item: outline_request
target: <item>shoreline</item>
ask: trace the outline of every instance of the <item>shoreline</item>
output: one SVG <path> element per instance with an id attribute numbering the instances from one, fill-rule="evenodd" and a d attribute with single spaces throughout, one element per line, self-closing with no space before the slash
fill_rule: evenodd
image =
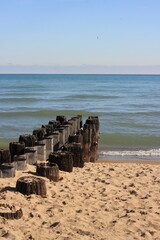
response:
<path id="1" fill-rule="evenodd" d="M 104 159 L 100 159 L 95 162 L 97 163 L 132 163 L 143 164 L 147 164 L 160 165 L 160 161 L 152 160 L 154 161 L 147 160 L 149 161 L 143 160 L 110 160 Z"/>

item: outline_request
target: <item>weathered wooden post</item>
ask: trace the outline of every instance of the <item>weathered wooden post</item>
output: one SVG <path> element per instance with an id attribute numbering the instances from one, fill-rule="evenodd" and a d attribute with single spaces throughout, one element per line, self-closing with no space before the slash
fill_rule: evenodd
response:
<path id="1" fill-rule="evenodd" d="M 59 131 L 55 131 L 55 133 L 54 131 L 52 135 L 53 141 L 53 149 L 52 147 L 53 150 L 51 151 L 58 151 L 60 146 L 60 135 Z"/>
<path id="2" fill-rule="evenodd" d="M 10 163 L 11 162 L 11 158 L 10 151 L 7 149 L 0 149 L 0 165 L 4 163 Z"/>
<path id="3" fill-rule="evenodd" d="M 83 136 L 80 130 L 76 135 L 70 135 L 68 139 L 68 142 L 71 143 L 81 143 L 82 145 L 83 141 Z"/>
<path id="4" fill-rule="evenodd" d="M 23 215 L 23 213 L 21 208 L 17 210 L 15 207 L 15 206 L 7 204 L 0 204 L 0 216 L 7 219 L 20 219 Z"/>
<path id="5" fill-rule="evenodd" d="M 60 135 L 59 136 L 59 147 L 62 147 L 65 143 L 65 132 L 64 128 L 60 127 L 62 128 L 57 128 L 56 131 L 58 131 Z"/>
<path id="6" fill-rule="evenodd" d="M 61 126 L 63 127 L 63 128 L 65 132 L 64 134 L 65 136 L 65 144 L 68 140 L 68 139 L 70 132 L 69 131 L 70 125 L 66 124 Z"/>
<path id="7" fill-rule="evenodd" d="M 24 143 L 25 145 L 25 152 L 27 160 L 28 165 L 29 164 L 33 164 L 37 162 L 37 147 L 35 146 L 36 142 L 36 137 L 33 135 L 27 134 L 23 134 L 25 135 L 20 135 L 19 140 L 20 143 Z"/>
<path id="8" fill-rule="evenodd" d="M 37 161 L 46 161 L 47 157 L 46 159 L 46 142 L 44 138 L 46 133 L 45 129 L 43 128 L 41 128 L 33 130 L 33 136 L 34 134 L 37 140 L 37 143 L 36 141 L 35 145 L 37 148 Z"/>
<path id="9" fill-rule="evenodd" d="M 60 121 L 54 120 L 50 120 L 48 124 L 53 126 L 54 131 L 55 129 L 60 127 L 61 124 Z"/>
<path id="10" fill-rule="evenodd" d="M 18 191 L 23 194 L 29 195 L 32 194 L 36 194 L 41 196 L 42 197 L 46 197 L 47 191 L 46 187 L 45 180 L 41 178 L 30 176 L 24 176 L 26 177 L 22 177 L 17 180 L 16 187 L 17 191 Z"/>
<path id="11" fill-rule="evenodd" d="M 91 141 L 90 130 L 90 126 L 88 124 L 84 124 L 83 131 L 83 147 L 84 161 L 86 162 L 90 162 L 90 151 Z"/>
<path id="12" fill-rule="evenodd" d="M 41 164 L 37 164 L 36 172 L 40 175 L 45 177 L 49 179 L 51 181 L 55 181 L 55 182 L 59 181 L 59 168 L 57 164 L 53 163 L 39 163 Z"/>
<path id="13" fill-rule="evenodd" d="M 70 126 L 69 131 L 69 135 L 74 135 L 75 134 L 74 131 L 74 120 L 70 119 L 69 121 L 68 119 L 68 123 Z"/>
<path id="14" fill-rule="evenodd" d="M 34 147 L 35 146 L 36 138 L 34 135 L 28 134 L 22 134 L 24 135 L 20 135 L 19 138 L 19 142 L 21 143 L 25 143 L 25 147 Z"/>
<path id="15" fill-rule="evenodd" d="M 14 159 L 15 169 L 18 170 L 26 170 L 27 168 L 27 159 L 26 154 L 22 154 L 24 155 L 14 155 Z"/>
<path id="16" fill-rule="evenodd" d="M 27 147 L 26 146 L 25 151 L 26 156 L 27 164 L 32 165 L 36 163 L 37 161 L 37 148 L 35 147 Z"/>
<path id="17" fill-rule="evenodd" d="M 78 167 L 83 168 L 84 166 L 83 148 L 81 143 L 69 143 L 71 144 L 66 144 L 65 147 L 66 151 L 68 151 L 72 153 L 73 157 L 73 167 Z"/>
<path id="18" fill-rule="evenodd" d="M 56 163 L 58 165 L 59 169 L 60 170 L 70 172 L 72 172 L 73 168 L 73 156 L 71 152 L 66 151 L 64 152 L 54 152 L 49 155 L 49 163 Z"/>
<path id="19" fill-rule="evenodd" d="M 77 115 L 77 116 L 79 119 L 79 129 L 81 129 L 83 125 L 82 116 L 83 115 Z"/>
<path id="20" fill-rule="evenodd" d="M 65 116 L 57 116 L 56 119 L 56 121 L 58 121 L 62 124 L 67 121 L 67 117 Z"/>
<path id="21" fill-rule="evenodd" d="M 54 131 L 54 128 L 52 124 L 47 124 L 49 125 L 42 125 L 42 128 L 44 128 L 46 133 L 44 137 L 44 139 L 43 143 L 45 143 L 46 147 L 46 159 L 48 159 L 49 155 L 53 150 L 53 139 L 52 135 Z"/>
<path id="22" fill-rule="evenodd" d="M 97 116 L 91 116 L 86 120 L 86 124 L 88 124 L 90 129 L 90 136 L 91 140 L 90 151 L 90 160 L 91 162 L 95 162 L 98 158 L 98 149 L 99 133 L 99 120 Z"/>
<path id="23" fill-rule="evenodd" d="M 0 165 L 0 178 L 11 178 L 15 177 L 15 166 L 11 163 L 4 163 Z"/>
<path id="24" fill-rule="evenodd" d="M 21 155 L 25 153 L 25 144 L 23 141 L 22 143 L 18 142 L 10 142 L 9 147 L 10 152 L 11 156 L 11 160 L 13 163 L 14 159 L 14 155 Z"/>
<path id="25" fill-rule="evenodd" d="M 54 133 L 54 128 L 53 124 L 49 124 L 45 125 L 42 125 L 42 128 L 44 128 L 46 133 L 45 135 L 48 136 L 52 135 L 53 131 Z"/>
<path id="26" fill-rule="evenodd" d="M 72 117 L 71 120 L 73 120 L 73 135 L 76 134 L 78 127 L 78 118 L 76 117 Z"/>

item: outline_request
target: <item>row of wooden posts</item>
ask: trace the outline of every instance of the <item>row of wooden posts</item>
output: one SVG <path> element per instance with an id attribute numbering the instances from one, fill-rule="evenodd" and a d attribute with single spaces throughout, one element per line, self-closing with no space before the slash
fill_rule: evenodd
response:
<path id="1" fill-rule="evenodd" d="M 65 171 L 72 172 L 73 167 L 78 167 L 82 168 L 84 166 L 84 162 L 95 162 L 98 158 L 98 151 L 99 129 L 99 120 L 97 116 L 89 116 L 84 125 L 82 123 L 82 117 L 83 116 L 79 115 L 68 120 L 66 116 L 57 116 L 56 120 L 52 120 L 46 125 L 42 125 L 41 128 L 35 129 L 32 134 L 24 134 L 19 136 L 19 142 L 10 142 L 8 150 L 4 149 L 0 149 L 0 178 L 9 177 L 14 177 L 16 170 L 24 170 L 27 168 L 27 164 L 37 164 L 37 173 L 40 175 L 45 176 L 54 181 L 58 181 L 59 175 L 59 170 Z"/>

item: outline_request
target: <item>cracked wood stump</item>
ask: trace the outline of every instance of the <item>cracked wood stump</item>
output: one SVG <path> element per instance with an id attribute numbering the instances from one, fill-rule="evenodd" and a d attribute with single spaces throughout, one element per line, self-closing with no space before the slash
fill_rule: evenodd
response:
<path id="1" fill-rule="evenodd" d="M 21 155 L 25 153 L 25 143 L 15 142 L 10 142 L 9 147 L 10 152 L 11 156 L 12 163 L 14 160 L 14 156 L 17 155 Z"/>
<path id="2" fill-rule="evenodd" d="M 65 145 L 64 147 L 66 150 L 67 151 L 71 152 L 73 156 L 73 167 L 78 167 L 83 168 L 84 166 L 84 162 L 83 151 L 82 144 L 81 143 L 77 143 L 73 142 L 75 143 L 70 143 Z"/>
<path id="3" fill-rule="evenodd" d="M 72 153 L 68 152 L 69 151 L 65 151 L 63 152 L 54 152 L 49 155 L 49 163 L 56 163 L 58 165 L 59 169 L 60 170 L 68 172 L 72 172 L 73 170 L 73 157 Z"/>
<path id="4" fill-rule="evenodd" d="M 41 163 L 37 165 L 36 172 L 42 176 L 46 177 L 47 178 L 51 181 L 55 181 L 55 182 L 59 181 L 59 168 L 57 164 L 53 163 Z"/>
<path id="5" fill-rule="evenodd" d="M 8 219 L 20 219 L 23 215 L 22 209 L 21 208 L 18 210 L 16 210 L 15 206 L 11 206 L 7 204 L 0 204 L 0 216 L 5 218 Z"/>
<path id="6" fill-rule="evenodd" d="M 0 165 L 4 163 L 10 163 L 11 162 L 11 158 L 10 151 L 5 149 L 0 149 Z"/>
<path id="7" fill-rule="evenodd" d="M 36 141 L 36 137 L 34 135 L 28 134 L 23 134 L 25 135 L 20 135 L 19 140 L 20 143 L 25 143 L 25 147 L 33 147 L 34 146 Z"/>
<path id="8" fill-rule="evenodd" d="M 40 195 L 42 197 L 46 197 L 47 191 L 46 187 L 45 180 L 37 177 L 29 176 L 24 176 L 26 177 L 22 177 L 17 180 L 16 187 L 17 191 L 21 192 L 20 193 L 28 195 L 33 194 Z"/>
<path id="9" fill-rule="evenodd" d="M 3 163 L 0 167 L 0 178 L 10 178 L 15 177 L 15 166 L 11 163 Z"/>

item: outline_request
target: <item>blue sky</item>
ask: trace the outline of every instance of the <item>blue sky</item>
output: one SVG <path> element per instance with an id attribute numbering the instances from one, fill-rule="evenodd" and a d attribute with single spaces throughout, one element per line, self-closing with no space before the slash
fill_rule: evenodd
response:
<path id="1" fill-rule="evenodd" d="M 83 73 L 160 73 L 160 0 L 0 0 L 0 73 Z"/>

